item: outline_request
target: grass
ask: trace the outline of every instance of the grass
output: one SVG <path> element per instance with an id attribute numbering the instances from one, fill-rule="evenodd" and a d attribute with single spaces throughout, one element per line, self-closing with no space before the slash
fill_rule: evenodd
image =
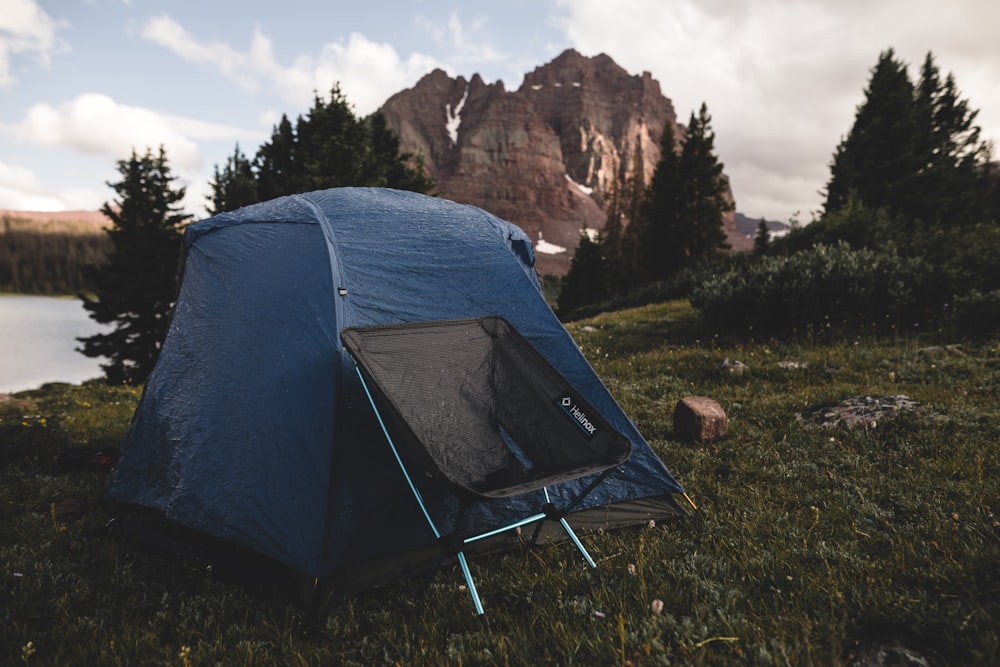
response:
<path id="1" fill-rule="evenodd" d="M 420 576 L 352 598 L 309 627 L 287 597 L 245 590 L 187 564 L 158 558 L 100 537 L 107 515 L 99 503 L 108 474 L 65 465 L 70 452 L 117 446 L 137 399 L 136 391 L 97 384 L 52 386 L 0 402 L 0 664 L 243 665 L 474 665 L 843 664 L 872 644 L 903 644 L 935 664 L 1000 665 L 1000 344 L 942 348 L 914 337 L 823 342 L 727 342 L 704 332 L 694 311 L 682 301 L 597 316 L 571 325 L 570 330 L 607 385 L 699 507 L 695 515 L 645 527 L 584 536 L 600 567 L 589 571 L 568 544 L 557 544 L 475 558 L 471 563 L 488 609 L 489 627 L 475 621 L 458 571 L 445 569 L 422 597 Z M 806 428 L 796 414 L 864 394 L 910 396 L 921 408 L 887 423 L 832 429 Z M 730 435 L 709 445 L 692 445 L 672 439 L 672 410 L 679 398 L 693 393 L 717 399 L 730 417 Z M 84 499 L 90 508 L 77 519 L 56 511 L 66 498 Z M 722 365 L 726 358 L 746 364 L 743 373 Z"/>

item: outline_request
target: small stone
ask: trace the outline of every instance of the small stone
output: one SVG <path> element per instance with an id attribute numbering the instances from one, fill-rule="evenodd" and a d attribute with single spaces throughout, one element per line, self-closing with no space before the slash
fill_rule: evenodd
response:
<path id="1" fill-rule="evenodd" d="M 704 443 L 717 439 L 726 435 L 728 431 L 728 418 L 718 402 L 710 398 L 701 396 L 688 396 L 680 400 L 674 410 L 673 420 L 675 436 L 680 440 Z"/>

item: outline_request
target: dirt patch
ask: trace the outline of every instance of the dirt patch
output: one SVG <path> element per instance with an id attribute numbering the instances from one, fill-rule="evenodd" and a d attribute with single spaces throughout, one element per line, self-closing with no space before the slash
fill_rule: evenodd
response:
<path id="1" fill-rule="evenodd" d="M 881 423 L 891 421 L 902 413 L 915 411 L 920 406 L 917 402 L 904 395 L 886 396 L 875 396 L 868 395 L 851 397 L 834 406 L 821 407 L 798 414 L 797 419 L 804 426 L 828 428 L 861 426 L 874 427 Z"/>

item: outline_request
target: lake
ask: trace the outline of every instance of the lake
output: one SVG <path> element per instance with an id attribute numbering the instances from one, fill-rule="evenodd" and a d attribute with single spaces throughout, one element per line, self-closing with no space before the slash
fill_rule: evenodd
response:
<path id="1" fill-rule="evenodd" d="M 36 388 L 47 382 L 67 382 L 76 384 L 86 380 L 104 376 L 99 364 L 105 359 L 88 358 L 74 350 L 78 345 L 75 337 L 89 336 L 109 329 L 90 320 L 79 299 L 13 295 L 2 295 L 0 299 L 0 394 Z"/>

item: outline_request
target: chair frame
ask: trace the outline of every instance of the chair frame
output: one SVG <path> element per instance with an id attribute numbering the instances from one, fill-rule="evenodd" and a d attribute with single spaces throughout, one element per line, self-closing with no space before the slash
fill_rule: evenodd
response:
<path id="1" fill-rule="evenodd" d="M 539 487 L 545 499 L 542 511 L 498 528 L 466 537 L 458 537 L 464 511 L 468 503 L 465 498 L 469 493 L 458 493 L 460 507 L 454 530 L 447 535 L 442 532 L 432 518 L 421 493 L 413 480 L 391 435 L 360 367 L 356 363 L 355 370 L 385 438 L 400 469 L 423 515 L 442 551 L 428 578 L 428 583 L 433 579 L 443 560 L 450 553 L 456 556 L 466 582 L 477 616 L 482 617 L 485 611 L 465 555 L 465 546 L 535 523 L 539 524 L 531 541 L 537 540 L 543 522 L 548 519 L 557 521 L 591 568 L 596 568 L 596 563 L 566 519 L 566 515 L 609 476 L 617 466 L 609 467 L 601 472 L 569 503 L 561 508 L 552 503 L 547 486 Z"/>

